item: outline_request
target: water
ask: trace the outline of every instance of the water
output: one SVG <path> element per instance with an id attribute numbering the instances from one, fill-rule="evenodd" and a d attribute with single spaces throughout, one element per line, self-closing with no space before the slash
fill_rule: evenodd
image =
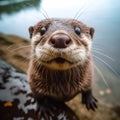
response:
<path id="1" fill-rule="evenodd" d="M 98 92 L 97 93 L 98 96 L 110 101 L 110 102 L 119 104 L 120 98 L 119 92 L 120 88 L 119 89 L 120 83 L 120 60 L 119 62 L 120 56 L 119 50 L 120 44 L 120 17 L 119 13 L 120 9 L 120 1 L 118 0 L 102 0 L 98 1 L 94 0 L 73 0 L 75 1 L 63 0 L 58 1 L 56 0 L 38 0 L 34 1 L 34 0 L 29 1 L 19 0 L 10 0 L 9 2 L 3 1 L 0 2 L 0 32 L 18 35 L 26 38 L 29 39 L 29 35 L 28 30 L 29 26 L 36 24 L 37 22 L 46 17 L 72 18 L 76 17 L 77 19 L 82 21 L 87 24 L 95 28 L 95 34 L 93 44 L 93 48 L 99 49 L 99 53 L 97 52 L 98 53 L 92 52 L 100 58 L 98 63 L 98 59 L 94 57 L 95 62 L 101 71 L 108 85 L 104 85 L 106 84 L 101 80 L 103 79 L 101 75 L 100 74 L 96 76 L 97 81 L 96 88 Z M 100 52 L 104 53 L 105 54 L 104 56 L 100 54 Z M 108 56 L 107 58 L 106 55 L 111 57 L 112 57 L 112 61 Z M 95 71 L 97 71 L 96 68 Z M 109 85 L 109 90 L 108 88 Z"/>

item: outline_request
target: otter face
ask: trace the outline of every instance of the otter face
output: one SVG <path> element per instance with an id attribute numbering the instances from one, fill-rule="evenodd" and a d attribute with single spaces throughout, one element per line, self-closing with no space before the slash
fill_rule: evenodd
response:
<path id="1" fill-rule="evenodd" d="M 91 48 L 92 40 L 94 32 L 94 29 L 90 27 L 87 26 L 79 21 L 72 19 L 47 19 L 40 22 L 36 25 L 34 27 L 30 27 L 29 29 L 31 40 L 32 47 L 32 51 L 34 56 L 39 62 L 41 64 L 52 69 L 59 70 L 64 70 L 69 69 L 78 65 L 82 65 L 83 64 L 89 59 Z"/>

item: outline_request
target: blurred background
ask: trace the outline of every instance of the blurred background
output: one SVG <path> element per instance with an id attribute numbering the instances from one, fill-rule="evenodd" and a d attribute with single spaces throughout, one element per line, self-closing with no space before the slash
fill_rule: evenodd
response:
<path id="1" fill-rule="evenodd" d="M 95 66 L 95 74 L 93 86 L 93 91 L 95 95 L 99 101 L 100 107 L 94 115 L 94 118 L 89 111 L 85 111 L 83 107 L 80 108 L 76 107 L 80 105 L 79 98 L 77 98 L 69 103 L 68 103 L 77 114 L 81 116 L 86 116 L 85 120 L 116 120 L 120 119 L 120 48 L 120 13 L 119 15 L 120 7 L 120 0 L 101 0 L 99 1 L 93 0 L 39 0 L 0 0 L 0 58 L 8 62 L 23 72 L 26 72 L 28 65 L 30 49 L 29 42 L 29 34 L 28 30 L 29 26 L 35 25 L 38 22 L 43 19 L 50 18 L 74 18 L 83 22 L 86 24 L 95 28 L 95 32 L 92 50 Z"/>

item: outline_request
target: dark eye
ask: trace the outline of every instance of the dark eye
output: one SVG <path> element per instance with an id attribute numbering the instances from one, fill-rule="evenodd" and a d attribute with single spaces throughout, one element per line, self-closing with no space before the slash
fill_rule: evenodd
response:
<path id="1" fill-rule="evenodd" d="M 46 27 L 42 27 L 40 30 L 40 34 L 43 35 L 44 35 L 47 30 Z"/>
<path id="2" fill-rule="evenodd" d="M 81 33 L 80 27 L 75 27 L 74 30 L 77 35 L 80 35 Z"/>

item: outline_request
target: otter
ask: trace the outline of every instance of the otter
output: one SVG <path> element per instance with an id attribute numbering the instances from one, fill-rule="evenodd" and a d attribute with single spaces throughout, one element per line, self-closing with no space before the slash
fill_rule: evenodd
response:
<path id="1" fill-rule="evenodd" d="M 46 109 L 47 111 L 47 106 L 51 106 L 51 108 L 53 104 L 65 102 L 70 100 L 74 97 L 79 93 L 83 94 L 82 95 L 82 103 L 85 104 L 88 110 L 90 109 L 95 110 L 97 107 L 97 99 L 93 96 L 92 91 L 92 83 L 94 71 L 93 68 L 93 63 L 91 51 L 91 47 L 93 39 L 94 31 L 95 31 L 93 27 L 90 27 L 80 21 L 73 19 L 66 19 L 52 18 L 48 18 L 50 19 L 45 19 L 40 21 L 40 22 L 35 25 L 30 27 L 29 30 L 31 41 L 31 58 L 28 71 L 29 82 L 35 98 L 37 102 L 39 107 L 40 113 L 45 112 Z"/>

